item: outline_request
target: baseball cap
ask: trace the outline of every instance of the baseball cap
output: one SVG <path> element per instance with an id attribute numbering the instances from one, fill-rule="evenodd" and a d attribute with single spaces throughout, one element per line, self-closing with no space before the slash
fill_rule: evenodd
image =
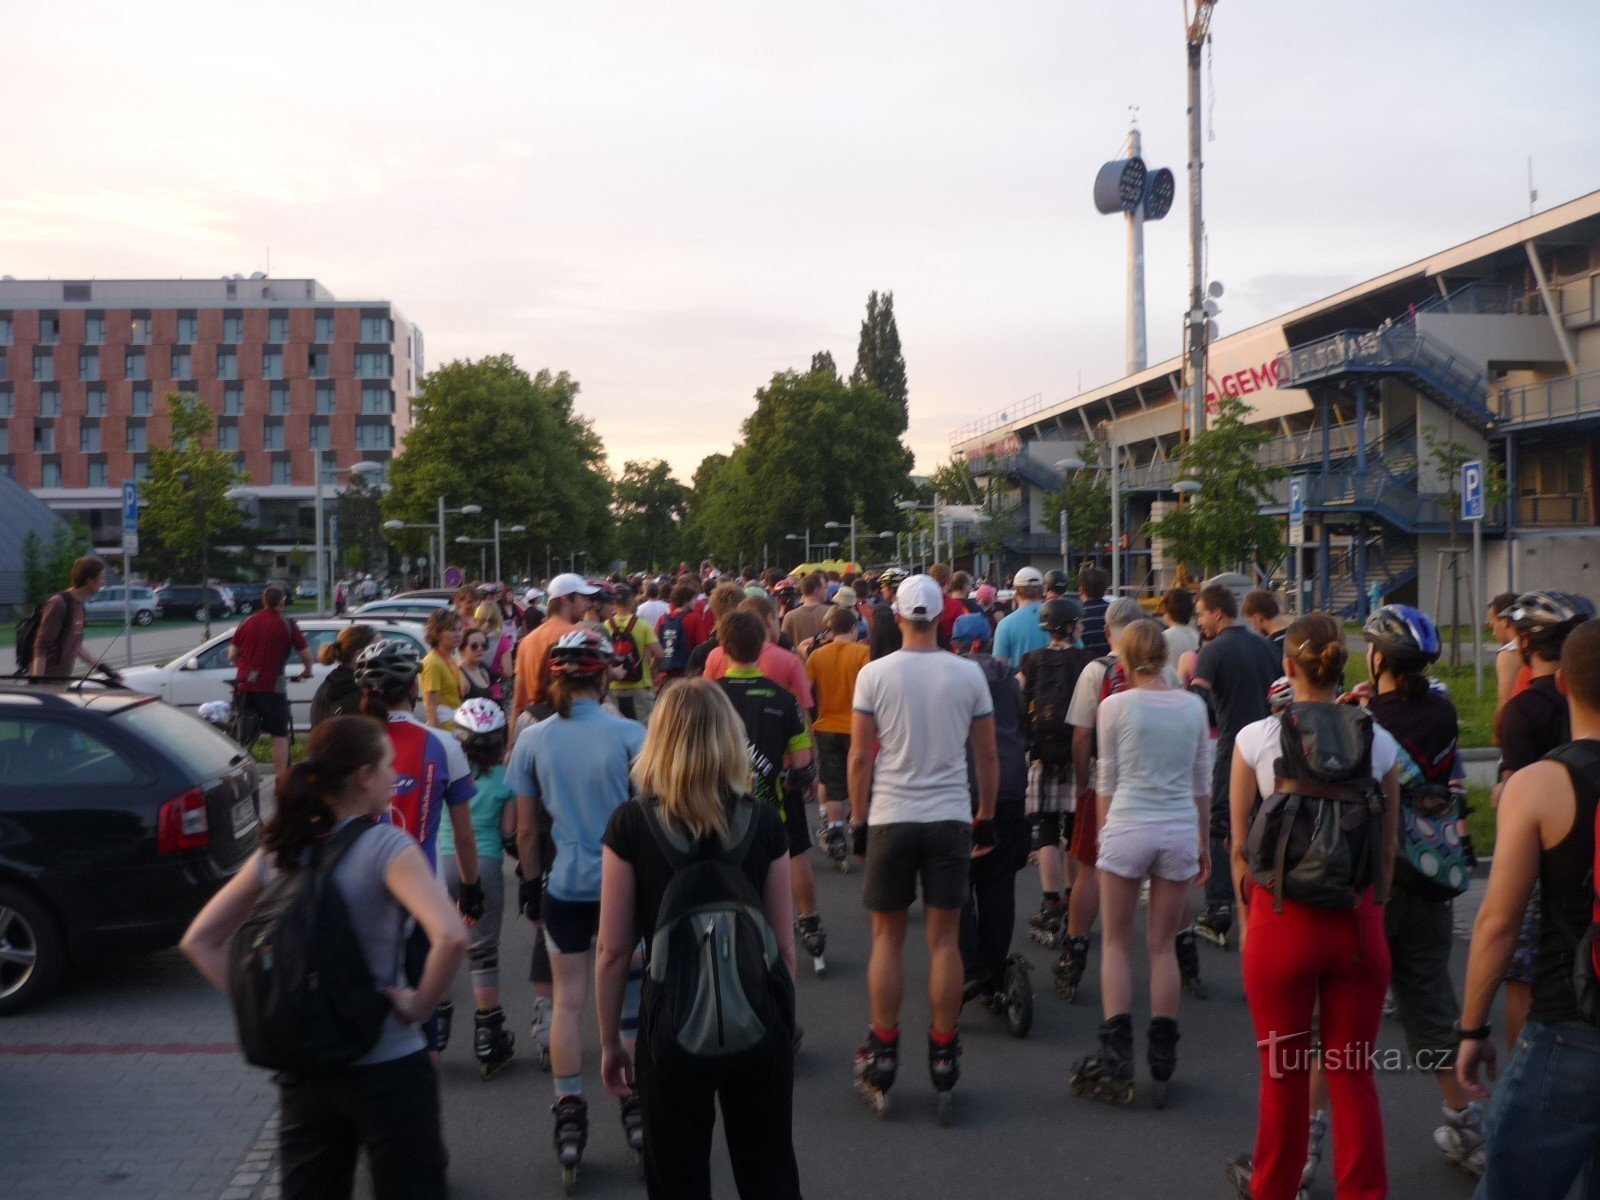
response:
<path id="1" fill-rule="evenodd" d="M 943 593 L 938 583 L 928 574 L 916 574 L 902 581 L 897 589 L 894 608 L 897 615 L 914 620 L 931 620 L 941 615 L 944 603 Z"/>
<path id="2" fill-rule="evenodd" d="M 977 642 L 987 643 L 992 637 L 992 632 L 987 618 L 982 614 L 968 612 L 959 617 L 954 623 L 951 636 L 952 643 L 959 645 L 966 645 Z"/>
<path id="3" fill-rule="evenodd" d="M 858 597 L 854 588 L 849 586 L 841 585 L 834 592 L 831 598 L 833 603 L 840 607 L 854 608 L 858 603 Z"/>
<path id="4" fill-rule="evenodd" d="M 575 573 L 563 573 L 551 580 L 548 590 L 548 597 L 553 600 L 573 594 L 592 595 L 599 590 L 591 585 L 581 576 Z"/>
<path id="5" fill-rule="evenodd" d="M 1029 587 L 1042 587 L 1044 582 L 1042 572 L 1030 566 L 1019 569 L 1014 576 L 1012 583 L 1014 588 Z"/>

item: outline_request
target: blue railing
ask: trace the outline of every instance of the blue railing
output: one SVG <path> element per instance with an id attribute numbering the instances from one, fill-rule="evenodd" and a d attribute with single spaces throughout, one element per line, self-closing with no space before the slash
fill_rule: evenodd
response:
<path id="1" fill-rule="evenodd" d="M 1407 323 L 1373 331 L 1344 331 L 1289 350 L 1278 355 L 1279 387 L 1294 388 L 1352 373 L 1405 374 L 1415 380 L 1424 390 L 1486 426 L 1495 420 L 1488 406 L 1488 387 L 1484 372 L 1470 361 Z"/>
<path id="2" fill-rule="evenodd" d="M 1548 424 L 1590 416 L 1600 415 L 1600 371 L 1576 375 L 1569 375 L 1539 383 L 1498 390 L 1494 402 L 1494 408 L 1499 421 L 1506 425 L 1525 425 Z"/>

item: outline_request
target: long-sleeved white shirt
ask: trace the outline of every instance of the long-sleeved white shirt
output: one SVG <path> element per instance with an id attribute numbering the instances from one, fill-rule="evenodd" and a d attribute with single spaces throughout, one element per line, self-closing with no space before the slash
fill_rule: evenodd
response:
<path id="1" fill-rule="evenodd" d="M 1115 694 L 1100 702 L 1097 715 L 1098 768 L 1097 793 L 1112 798 L 1105 823 L 1147 824 L 1193 822 L 1196 818 L 1195 796 L 1210 793 L 1214 746 L 1203 701 L 1185 691 L 1138 688 Z"/>

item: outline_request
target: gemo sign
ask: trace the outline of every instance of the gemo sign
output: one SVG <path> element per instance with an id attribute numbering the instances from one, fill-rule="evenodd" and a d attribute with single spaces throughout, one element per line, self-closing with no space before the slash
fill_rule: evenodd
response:
<path id="1" fill-rule="evenodd" d="M 1217 413 L 1222 395 L 1242 400 L 1256 419 L 1273 419 L 1311 408 L 1310 398 L 1302 389 L 1278 388 L 1280 375 L 1279 354 L 1288 348 L 1280 326 L 1241 337 L 1223 339 L 1212 345 L 1208 361 L 1206 405 L 1209 414 Z"/>

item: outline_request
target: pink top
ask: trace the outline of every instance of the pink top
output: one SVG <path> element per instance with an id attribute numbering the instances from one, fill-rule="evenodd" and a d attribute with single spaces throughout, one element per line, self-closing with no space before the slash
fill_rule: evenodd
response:
<path id="1" fill-rule="evenodd" d="M 761 674 L 783 686 L 797 697 L 808 714 L 814 706 L 813 694 L 803 661 L 795 654 L 770 641 L 764 643 L 757 665 Z M 707 658 L 704 671 L 705 678 L 713 680 L 720 679 L 727 671 L 727 659 L 722 647 L 712 648 Z"/>

